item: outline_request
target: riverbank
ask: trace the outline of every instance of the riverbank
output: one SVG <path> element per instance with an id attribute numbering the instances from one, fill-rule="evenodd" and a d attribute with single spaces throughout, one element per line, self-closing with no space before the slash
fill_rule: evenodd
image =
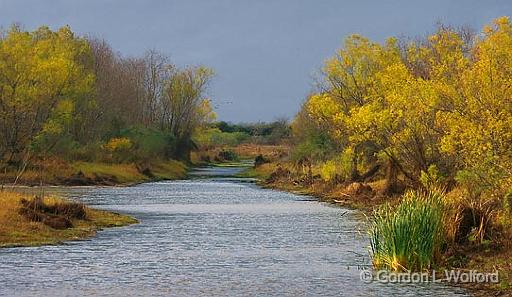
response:
<path id="1" fill-rule="evenodd" d="M 174 160 L 154 160 L 145 164 L 123 163 L 75 162 L 70 163 L 59 160 L 48 160 L 44 162 L 35 162 L 18 177 L 16 185 L 33 186 L 45 185 L 60 186 L 92 186 L 96 185 L 107 186 L 127 186 L 150 181 L 182 179 L 186 177 L 187 173 L 187 165 L 182 162 Z M 9 185 L 14 183 L 16 177 L 19 173 L 14 170 L 4 170 L 4 172 L 0 172 L 0 184 Z"/>
<path id="2" fill-rule="evenodd" d="M 398 203 L 400 198 L 381 194 L 385 185 L 384 181 L 379 181 L 368 183 L 335 184 L 323 182 L 320 178 L 308 181 L 295 178 L 291 173 L 294 169 L 286 162 L 278 162 L 274 161 L 256 167 L 250 168 L 240 174 L 239 177 L 250 177 L 259 179 L 258 184 L 263 187 L 285 191 L 303 195 L 309 195 L 315 197 L 321 201 L 360 210 L 369 215 L 378 207 L 385 203 Z M 452 247 L 443 254 L 443 261 L 436 270 L 472 270 L 482 272 L 490 272 L 499 271 L 499 284 L 483 283 L 457 284 L 470 290 L 476 296 L 512 296 L 512 245 L 509 232 L 503 230 L 502 234 L 495 239 L 487 241 L 483 244 L 477 244 L 469 243 Z"/>
<path id="3" fill-rule="evenodd" d="M 281 190 L 301 195 L 308 195 L 316 197 L 319 201 L 333 203 L 340 206 L 361 210 L 370 214 L 373 208 L 384 203 L 389 198 L 382 195 L 376 195 L 384 185 L 383 181 L 371 183 L 371 190 L 366 184 L 354 183 L 350 185 L 326 183 L 318 179 L 308 182 L 293 179 L 290 174 L 291 169 L 288 164 L 281 162 L 269 162 L 256 167 L 251 167 L 237 176 L 242 177 L 255 178 L 259 180 L 258 184 L 263 187 Z"/>
<path id="4" fill-rule="evenodd" d="M 107 211 L 94 209 L 80 204 L 69 202 L 57 197 L 46 198 L 38 205 L 34 203 L 34 197 L 10 192 L 0 192 L 0 228 L 0 247 L 38 246 L 59 244 L 65 241 L 76 240 L 82 240 L 94 236 L 96 232 L 104 228 L 119 227 L 137 223 L 136 219 L 129 216 Z"/>

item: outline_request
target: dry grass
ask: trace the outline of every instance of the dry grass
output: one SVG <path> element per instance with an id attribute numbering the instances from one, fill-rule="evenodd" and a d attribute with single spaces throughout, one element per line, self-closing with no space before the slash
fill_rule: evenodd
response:
<path id="1" fill-rule="evenodd" d="M 138 171 L 136 167 L 132 164 L 111 164 L 101 163 L 79 162 L 75 162 L 72 166 L 76 172 L 82 172 L 85 176 L 87 178 L 94 180 L 103 179 L 101 178 L 110 180 L 114 183 L 119 184 L 131 184 L 146 181 L 150 179 Z"/>
<path id="2" fill-rule="evenodd" d="M 0 232 L 0 247 L 25 246 L 34 246 L 52 244 L 57 244 L 63 241 L 83 239 L 94 235 L 99 229 L 107 227 L 124 226 L 138 222 L 133 218 L 127 216 L 104 211 L 86 208 L 87 219 L 83 220 L 73 219 L 73 228 L 58 230 L 50 227 L 40 222 L 35 222 L 31 221 L 19 214 L 22 199 L 34 199 L 25 195 L 11 192 L 0 192 Z M 63 203 L 64 200 L 56 197 L 44 198 L 45 203 L 49 205 L 54 205 L 58 203 Z"/>
<path id="3" fill-rule="evenodd" d="M 143 174 L 138 170 L 135 164 L 115 164 L 97 163 L 79 162 L 72 164 L 76 172 L 82 172 L 86 178 L 97 181 L 110 181 L 110 184 L 121 185 L 129 185 L 153 180 L 174 179 L 178 179 L 186 177 L 187 169 L 186 165 L 181 162 L 173 160 L 158 160 L 150 163 L 149 168 L 153 176 L 150 177 Z"/>
<path id="4" fill-rule="evenodd" d="M 242 144 L 232 149 L 242 158 L 254 158 L 259 155 L 262 155 L 269 159 L 273 161 L 277 160 L 285 156 L 289 155 L 290 147 L 285 145 L 268 145 L 246 144 Z"/>
<path id="5" fill-rule="evenodd" d="M 128 185 L 152 180 L 185 178 L 187 168 L 182 162 L 171 160 L 156 160 L 150 163 L 150 168 L 154 176 L 149 177 L 139 172 L 135 164 L 115 164 L 92 162 L 83 162 L 67 163 L 61 160 L 53 159 L 54 160 L 38 161 L 33 163 L 26 169 L 17 182 L 18 185 L 27 185 L 31 186 L 44 185 L 69 185 L 70 180 L 75 179 L 82 179 L 85 184 L 114 185 Z M 11 168 L 0 173 L 0 184 L 12 184 L 16 178 L 17 171 Z"/>
<path id="6" fill-rule="evenodd" d="M 184 163 L 173 160 L 165 161 L 152 163 L 151 170 L 157 179 L 164 179 L 168 180 L 184 178 L 187 174 L 187 167 Z"/>
<path id="7" fill-rule="evenodd" d="M 16 183 L 26 185 L 57 184 L 61 181 L 63 177 L 70 176 L 74 173 L 73 168 L 66 162 L 60 159 L 50 159 L 46 160 L 36 160 L 31 163 L 29 167 L 27 167 Z M 10 184 L 14 182 L 18 173 L 16 169 L 12 168 L 5 168 L 4 171 L 0 172 L 0 184 Z"/>
<path id="8" fill-rule="evenodd" d="M 277 169 L 277 165 L 274 163 L 268 163 L 260 165 L 256 168 L 250 168 L 244 171 L 237 176 L 242 177 L 257 178 L 261 180 L 265 180 L 269 178 L 272 173 Z"/>
<path id="9" fill-rule="evenodd" d="M 386 199 L 381 195 L 368 196 L 351 193 L 347 189 L 348 184 L 332 184 L 319 179 L 315 179 L 308 183 L 296 181 L 294 176 L 282 176 L 269 180 L 269 177 L 280 168 L 286 171 L 294 172 L 296 170 L 290 162 L 274 162 L 264 164 L 255 168 L 251 168 L 238 175 L 241 177 L 252 177 L 260 180 L 260 185 L 269 188 L 273 188 L 290 192 L 301 195 L 309 195 L 317 197 L 320 201 L 331 202 L 340 205 L 370 211 L 374 206 L 382 204 Z M 383 184 L 383 181 L 379 181 L 375 185 L 378 190 L 378 185 Z"/>
<path id="10" fill-rule="evenodd" d="M 235 147 L 219 147 L 200 151 L 192 152 L 191 157 L 191 162 L 194 164 L 202 164 L 214 162 L 218 156 L 220 151 L 231 151 L 235 152 L 239 159 L 253 159 L 260 155 L 271 161 L 276 161 L 281 159 L 289 155 L 290 147 L 286 145 L 268 145 L 246 144 L 242 144 Z"/>

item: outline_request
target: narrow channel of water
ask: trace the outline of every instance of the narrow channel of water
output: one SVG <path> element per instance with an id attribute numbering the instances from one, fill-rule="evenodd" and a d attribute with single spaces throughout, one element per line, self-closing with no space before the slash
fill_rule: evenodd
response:
<path id="1" fill-rule="evenodd" d="M 249 179 L 240 179 L 231 177 L 241 168 L 202 168 L 193 173 L 196 177 L 189 180 L 148 183 L 132 187 L 98 187 L 51 189 L 67 197 L 101 208 L 130 214 L 142 222 L 137 225 L 106 230 L 89 240 L 72 242 L 58 246 L 0 249 L 0 295 L 7 296 L 215 296 L 437 296 L 467 295 L 464 290 L 440 284 L 401 284 L 365 283 L 360 280 L 360 269 L 370 262 L 367 251 L 368 242 L 360 213 L 317 202 L 307 197 L 258 187 Z"/>

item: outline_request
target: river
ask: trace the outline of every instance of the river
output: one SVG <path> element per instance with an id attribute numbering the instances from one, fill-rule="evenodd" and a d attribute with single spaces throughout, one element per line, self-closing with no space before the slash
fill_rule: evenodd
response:
<path id="1" fill-rule="evenodd" d="M 100 208 L 129 214 L 140 220 L 140 224 L 101 231 L 92 239 L 69 242 L 62 245 L 31 248 L 12 248 L 0 249 L 0 296 L 258 296 L 438 296 L 467 295 L 463 289 L 436 283 L 410 284 L 387 284 L 378 282 L 366 283 L 360 280 L 361 270 L 369 266 L 368 247 L 369 243 L 364 228 L 364 217 L 358 212 L 315 201 L 310 197 L 261 188 L 250 179 L 239 179 L 232 176 L 241 168 L 210 167 L 192 171 L 193 179 L 147 183 L 131 187 L 97 187 L 55 188 L 50 190 L 72 199 Z"/>

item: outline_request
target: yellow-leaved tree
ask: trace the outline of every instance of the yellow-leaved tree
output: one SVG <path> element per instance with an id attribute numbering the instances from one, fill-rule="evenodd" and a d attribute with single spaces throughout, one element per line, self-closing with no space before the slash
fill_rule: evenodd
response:
<path id="1" fill-rule="evenodd" d="M 56 142 L 51 139 L 63 132 L 72 117 L 74 103 L 78 100 L 85 100 L 92 91 L 93 77 L 85 65 L 90 56 L 89 47 L 85 40 L 75 37 L 68 26 L 52 32 L 48 27 L 42 27 L 32 32 L 23 31 L 18 26 L 14 26 L 0 37 L 0 140 L 0 155 L 9 163 L 18 163 L 32 145 L 46 146 L 42 150 Z"/>
<path id="2" fill-rule="evenodd" d="M 451 106 L 442 113 L 440 118 L 444 128 L 444 133 L 441 144 L 441 149 L 458 161 L 459 171 L 458 180 L 471 187 L 472 195 L 479 195 L 486 192 L 492 195 L 505 196 L 512 188 L 511 178 L 512 173 L 512 25 L 508 18 L 504 17 L 495 20 L 493 24 L 484 28 L 482 35 L 475 39 L 475 43 L 469 54 L 471 62 L 469 66 L 464 68 L 455 84 L 457 93 L 451 101 Z"/>

